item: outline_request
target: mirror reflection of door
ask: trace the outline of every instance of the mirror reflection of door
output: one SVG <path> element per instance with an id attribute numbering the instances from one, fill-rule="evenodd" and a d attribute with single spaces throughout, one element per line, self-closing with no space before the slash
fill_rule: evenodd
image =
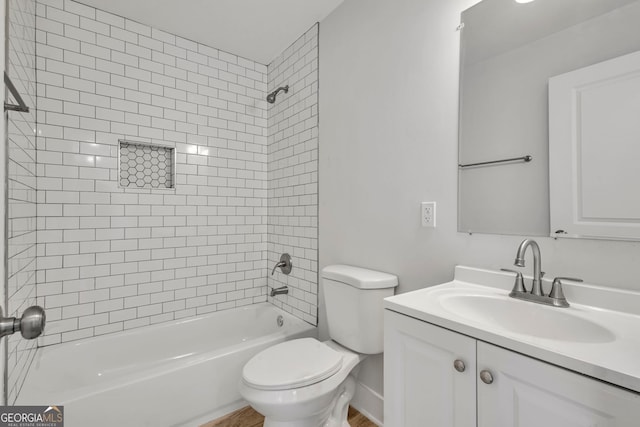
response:
<path id="1" fill-rule="evenodd" d="M 563 237 L 574 237 L 640 239 L 640 143 L 640 51 L 569 72 L 552 78 L 549 82 L 550 142 L 551 227 Z"/>

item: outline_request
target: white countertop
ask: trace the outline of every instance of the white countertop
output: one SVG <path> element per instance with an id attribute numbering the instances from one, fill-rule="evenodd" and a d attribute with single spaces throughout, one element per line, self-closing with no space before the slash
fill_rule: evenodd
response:
<path id="1" fill-rule="evenodd" d="M 577 339 L 549 339 L 544 332 L 539 336 L 518 333 L 508 326 L 474 320 L 473 316 L 462 316 L 451 311 L 440 303 L 442 295 L 476 295 L 482 297 L 507 296 L 513 284 L 513 274 L 458 266 L 453 281 L 444 284 L 386 298 L 384 304 L 385 308 L 513 351 L 560 366 L 640 393 L 640 293 L 612 288 L 606 288 L 584 284 L 563 284 L 566 297 L 571 306 L 567 308 L 550 307 L 526 301 L 512 299 L 514 304 L 521 304 L 516 311 L 522 316 L 519 321 L 533 313 L 539 318 L 549 311 L 561 310 L 567 314 L 596 324 L 608 331 L 599 342 Z M 546 280 L 543 286 L 547 293 L 551 284 Z M 530 279 L 525 281 L 529 287 Z"/>

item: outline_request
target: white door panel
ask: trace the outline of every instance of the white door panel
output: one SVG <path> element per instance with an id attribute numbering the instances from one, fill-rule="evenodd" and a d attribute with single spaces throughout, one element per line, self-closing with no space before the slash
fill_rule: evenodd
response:
<path id="1" fill-rule="evenodd" d="M 551 224 L 552 236 L 558 229 L 566 232 L 557 236 L 632 239 L 640 239 L 640 119 L 640 51 L 554 77 L 549 80 L 550 182 Z"/>

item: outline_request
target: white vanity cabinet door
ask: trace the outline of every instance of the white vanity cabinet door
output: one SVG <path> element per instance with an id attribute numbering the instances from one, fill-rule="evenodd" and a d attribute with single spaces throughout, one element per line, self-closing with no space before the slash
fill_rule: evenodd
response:
<path id="1" fill-rule="evenodd" d="M 483 370 L 489 370 L 494 380 L 491 384 L 486 384 L 478 377 L 477 385 L 478 397 L 478 427 L 628 427 L 640 425 L 640 395 L 540 361 L 479 341 L 477 347 L 477 367 L 479 376 Z"/>
<path id="2" fill-rule="evenodd" d="M 476 427 L 476 369 L 475 356 L 476 340 L 389 310 L 385 310 L 384 397 L 384 427 Z M 453 367 L 456 360 L 462 361 L 465 365 L 463 373 L 458 371 Z"/>

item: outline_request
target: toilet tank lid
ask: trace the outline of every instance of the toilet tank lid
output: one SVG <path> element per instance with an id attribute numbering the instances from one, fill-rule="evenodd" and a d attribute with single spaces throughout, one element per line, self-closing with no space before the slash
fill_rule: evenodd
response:
<path id="1" fill-rule="evenodd" d="M 328 279 L 344 283 L 360 289 L 376 289 L 393 288 L 398 285 L 398 279 L 396 275 L 347 265 L 329 265 L 322 270 L 322 277 Z"/>

